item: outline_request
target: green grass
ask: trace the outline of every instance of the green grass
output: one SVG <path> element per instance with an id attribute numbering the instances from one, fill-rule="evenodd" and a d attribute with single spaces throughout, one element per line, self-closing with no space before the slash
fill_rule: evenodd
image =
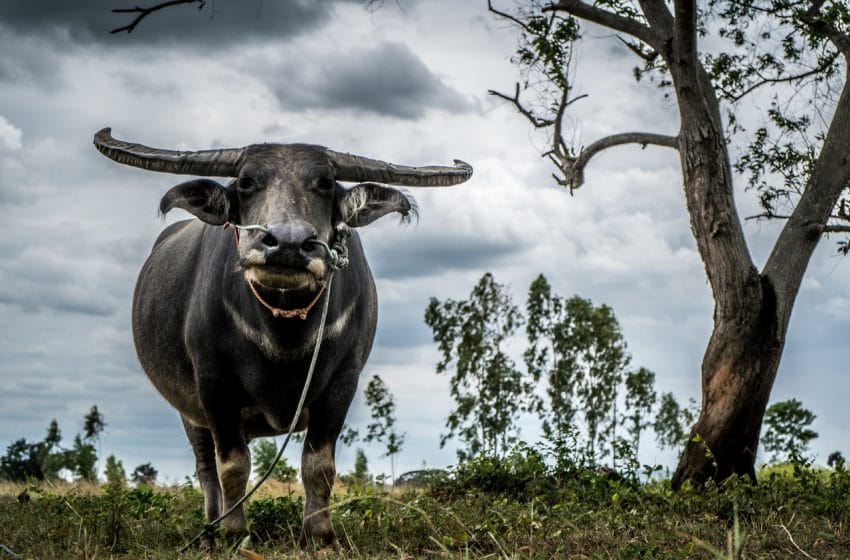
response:
<path id="1" fill-rule="evenodd" d="M 331 512 L 341 548 L 324 554 L 322 558 L 470 558 L 723 559 L 744 558 L 772 559 L 815 558 L 819 560 L 850 558 L 850 473 L 844 470 L 814 470 L 804 467 L 763 471 L 756 487 L 737 480 L 701 491 L 672 492 L 665 481 L 642 484 L 576 468 L 557 472 L 528 451 L 505 461 L 482 460 L 460 468 L 428 489 L 393 492 L 370 487 L 335 493 Z M 237 553 L 222 546 L 211 556 L 194 549 L 178 557 L 176 551 L 202 529 L 202 496 L 195 488 L 136 489 L 6 485 L 0 489 L 0 544 L 24 558 L 233 558 Z M 268 494 L 251 502 L 248 509 L 254 539 L 247 547 L 268 559 L 304 557 L 296 545 L 302 505 L 302 496 L 291 493 L 278 496 Z"/>

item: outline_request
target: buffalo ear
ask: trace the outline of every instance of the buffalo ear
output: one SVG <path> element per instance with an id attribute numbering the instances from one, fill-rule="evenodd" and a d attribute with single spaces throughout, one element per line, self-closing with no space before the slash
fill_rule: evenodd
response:
<path id="1" fill-rule="evenodd" d="M 160 213 L 165 214 L 175 207 L 184 209 L 206 223 L 213 225 L 222 225 L 231 220 L 232 211 L 235 207 L 234 195 L 231 190 L 215 181 L 208 179 L 194 179 L 180 184 L 170 189 L 162 198 L 160 204 Z"/>
<path id="2" fill-rule="evenodd" d="M 409 220 L 411 215 L 415 215 L 416 211 L 413 199 L 393 188 L 374 183 L 360 183 L 346 190 L 341 188 L 337 196 L 337 206 L 339 213 L 340 221 L 351 227 L 359 227 L 364 226 L 389 213 L 396 212 L 401 214 L 403 220 Z"/>

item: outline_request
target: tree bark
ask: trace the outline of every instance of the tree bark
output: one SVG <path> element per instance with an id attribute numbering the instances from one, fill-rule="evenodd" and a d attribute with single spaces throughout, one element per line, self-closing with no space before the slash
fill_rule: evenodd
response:
<path id="1" fill-rule="evenodd" d="M 702 409 L 673 476 L 672 484 L 676 489 L 687 479 L 701 484 L 709 479 L 722 480 L 734 474 L 746 475 L 755 480 L 754 464 L 761 423 L 783 348 L 785 327 L 777 322 L 775 293 L 770 281 L 760 276 L 751 259 L 734 201 L 731 167 L 717 97 L 713 86 L 699 59 L 696 46 L 696 12 L 694 4 L 685 0 L 676 2 L 674 25 L 665 55 L 674 84 L 681 120 L 679 139 L 685 196 L 691 225 L 715 301 L 713 330 L 702 363 Z"/>

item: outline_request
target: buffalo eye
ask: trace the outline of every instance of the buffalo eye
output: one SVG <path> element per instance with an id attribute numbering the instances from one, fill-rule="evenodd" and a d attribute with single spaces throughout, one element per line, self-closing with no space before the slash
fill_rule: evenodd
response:
<path id="1" fill-rule="evenodd" d="M 332 178 L 328 177 L 322 177 L 317 180 L 316 184 L 317 190 L 322 191 L 328 191 L 334 188 L 336 182 Z"/>
<path id="2" fill-rule="evenodd" d="M 253 178 L 246 176 L 242 176 L 237 181 L 237 189 L 241 192 L 249 192 L 257 190 L 257 185 Z"/>

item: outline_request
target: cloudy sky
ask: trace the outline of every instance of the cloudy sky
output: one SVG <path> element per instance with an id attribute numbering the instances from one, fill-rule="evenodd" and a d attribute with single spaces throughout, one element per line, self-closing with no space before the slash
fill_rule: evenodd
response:
<path id="1" fill-rule="evenodd" d="M 363 230 L 365 247 L 378 282 L 380 317 L 376 344 L 363 377 L 379 373 L 397 398 L 399 427 L 408 433 L 398 470 L 452 464 L 455 446 L 437 447 L 451 403 L 446 379 L 434 373 L 438 356 L 422 317 L 429 298 L 464 298 L 485 271 L 509 286 L 521 304 L 531 279 L 543 272 L 560 295 L 578 294 L 615 308 L 635 363 L 656 371 L 659 391 L 673 391 L 681 401 L 698 396 L 700 359 L 711 327 L 711 298 L 685 214 L 677 156 L 661 148 L 623 147 L 599 157 L 588 168 L 586 185 L 572 197 L 555 185 L 547 162 L 538 156 L 545 142 L 510 107 L 486 94 L 488 88 L 511 90 L 517 74 L 509 59 L 515 44 L 514 31 L 487 13 L 485 2 L 399 0 L 369 12 L 359 0 L 209 1 L 204 11 L 182 6 L 151 16 L 131 35 L 107 33 L 130 20 L 109 10 L 133 4 L 116 0 L 83 2 L 11 0 L 0 3 L 0 207 L 3 217 L 0 258 L 0 446 L 20 437 L 40 440 L 51 418 L 56 418 L 68 442 L 93 403 L 106 415 L 101 456 L 113 453 L 129 468 L 150 460 L 167 481 L 178 481 L 193 471 L 191 453 L 177 417 L 151 387 L 137 364 L 131 341 L 129 311 L 135 277 L 163 223 L 155 213 L 165 190 L 183 178 L 118 166 L 99 155 L 90 144 L 93 132 L 110 125 L 116 137 L 165 148 L 197 149 L 265 142 L 307 142 L 403 164 L 449 164 L 454 157 L 473 163 L 476 173 L 469 183 L 452 189 L 416 190 L 421 217 L 417 225 L 401 226 L 388 218 Z M 842 345 L 850 320 L 849 262 L 834 256 L 834 239 L 825 241 L 813 260 L 798 301 L 772 400 L 797 398 L 817 414 L 815 451 L 821 464 L 833 449 L 849 453 L 850 427 L 844 401 L 850 392 Z M 632 58 L 608 33 L 593 29 L 578 54 L 578 92 L 590 94 L 571 114 L 576 138 L 586 144 L 606 134 L 632 129 L 674 134 L 678 123 L 673 106 L 631 79 Z M 756 263 L 763 264 L 776 233 L 775 225 L 748 223 L 746 229 Z M 641 461 L 673 465 L 674 454 L 660 452 L 649 443 L 641 451 Z M 372 471 L 390 471 L 377 446 L 366 447 Z M 743 215 L 756 213 L 756 197 L 741 190 L 736 201 Z M 369 416 L 359 397 L 348 419 L 362 429 Z M 340 472 L 352 468 L 353 450 L 340 450 Z M 537 431 L 528 423 L 525 436 L 533 441 Z M 174 211 L 166 222 L 184 218 Z"/>

